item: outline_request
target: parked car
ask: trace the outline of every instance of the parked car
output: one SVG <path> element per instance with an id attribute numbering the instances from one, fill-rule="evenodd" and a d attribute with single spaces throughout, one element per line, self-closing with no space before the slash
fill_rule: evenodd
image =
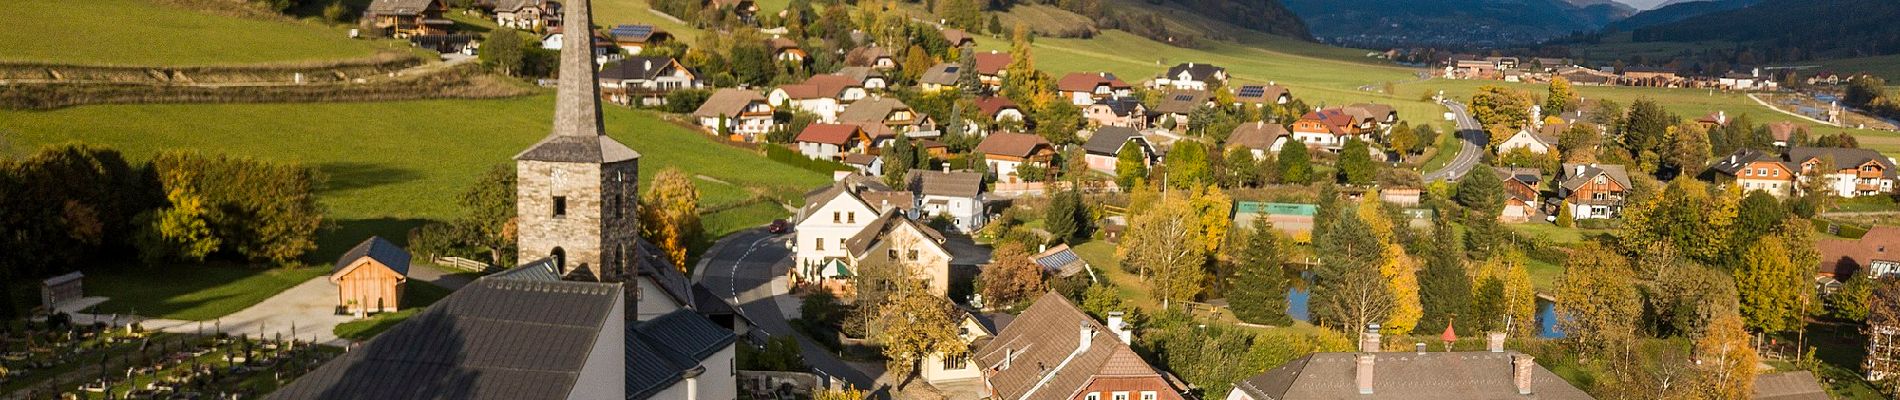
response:
<path id="1" fill-rule="evenodd" d="M 782 234 L 790 232 L 793 226 L 787 221 L 783 219 L 777 219 L 768 224 L 768 232 L 772 234 Z"/>

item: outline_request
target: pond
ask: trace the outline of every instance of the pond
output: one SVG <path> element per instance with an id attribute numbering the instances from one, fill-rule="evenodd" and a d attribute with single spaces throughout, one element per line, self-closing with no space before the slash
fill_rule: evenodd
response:
<path id="1" fill-rule="evenodd" d="M 1560 339 L 1566 337 L 1557 327 L 1558 316 L 1554 308 L 1554 303 L 1541 297 L 1536 300 L 1537 308 L 1537 324 L 1540 338 L 1549 339 Z M 1309 307 L 1310 293 L 1302 288 L 1291 288 L 1287 294 L 1288 305 L 1287 314 L 1296 321 L 1311 322 L 1311 312 Z"/>

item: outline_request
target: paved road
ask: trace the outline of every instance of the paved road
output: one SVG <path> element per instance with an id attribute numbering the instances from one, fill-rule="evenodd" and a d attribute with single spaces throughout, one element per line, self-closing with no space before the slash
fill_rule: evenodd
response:
<path id="1" fill-rule="evenodd" d="M 1461 141 L 1459 152 L 1455 159 L 1441 169 L 1426 173 L 1423 177 L 1427 182 L 1443 180 L 1450 181 L 1456 181 L 1478 165 L 1482 157 L 1481 151 L 1483 144 L 1487 143 L 1486 134 L 1479 123 L 1470 116 L 1464 105 L 1447 100 L 1442 102 L 1455 116 L 1455 121 Z"/>
<path id="2" fill-rule="evenodd" d="M 797 333 L 789 324 L 788 319 L 796 317 L 798 299 L 788 294 L 786 276 L 793 261 L 787 245 L 787 236 L 770 234 L 757 230 L 749 230 L 729 236 L 709 251 L 696 274 L 696 279 L 714 293 L 730 301 L 763 332 L 770 336 L 793 335 L 799 342 L 805 362 L 820 374 L 842 380 L 859 388 L 876 388 L 876 378 L 884 374 L 881 365 L 845 362 L 805 335 Z"/>
<path id="3" fill-rule="evenodd" d="M 234 335 L 239 334 L 292 337 L 330 345 L 342 346 L 349 342 L 335 336 L 333 330 L 337 325 L 354 320 L 352 316 L 335 314 L 336 287 L 324 276 L 320 276 L 286 290 L 259 303 L 229 315 L 207 321 L 189 321 L 141 318 L 121 315 L 98 315 L 72 312 L 74 320 L 81 323 L 98 321 L 124 323 L 137 319 L 147 329 L 178 333 L 212 333 L 220 330 Z M 71 306 L 76 310 L 104 301 L 104 298 L 89 298 L 88 302 Z"/>

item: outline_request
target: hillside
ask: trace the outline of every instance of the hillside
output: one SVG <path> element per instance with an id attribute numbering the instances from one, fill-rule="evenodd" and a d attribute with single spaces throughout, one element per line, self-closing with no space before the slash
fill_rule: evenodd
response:
<path id="1" fill-rule="evenodd" d="M 406 43 L 347 39 L 345 30 L 311 23 L 266 20 L 224 15 L 141 0 L 88 0 L 84 1 L 20 0 L 8 1 L 9 11 L 0 14 L 0 49 L 0 61 L 100 65 L 173 66 L 196 65 L 222 65 L 329 60 L 370 56 L 380 48 L 407 48 Z"/>
<path id="2" fill-rule="evenodd" d="M 1631 39 L 1636 42 L 1666 42 L 1721 41 L 1736 42 L 1766 56 L 1771 61 L 1875 56 L 1900 53 L 1900 24 L 1893 24 L 1893 18 L 1900 13 L 1900 3 L 1892 0 L 1766 0 L 1735 10 L 1701 15 L 1675 22 L 1634 30 Z"/>
<path id="3" fill-rule="evenodd" d="M 1700 1 L 1673 3 L 1651 10 L 1644 11 L 1617 22 L 1608 25 L 1605 29 L 1609 30 L 1626 31 L 1658 25 L 1671 23 L 1706 14 L 1739 9 L 1759 2 L 1761 0 L 1705 0 Z"/>
<path id="4" fill-rule="evenodd" d="M 1339 45 L 1374 48 L 1415 45 L 1487 46 L 1538 42 L 1576 32 L 1591 31 L 1632 14 L 1635 10 L 1621 3 L 1587 2 L 1574 3 L 1566 0 L 1288 0 L 1286 4 L 1308 24 L 1316 37 L 1324 42 Z"/>

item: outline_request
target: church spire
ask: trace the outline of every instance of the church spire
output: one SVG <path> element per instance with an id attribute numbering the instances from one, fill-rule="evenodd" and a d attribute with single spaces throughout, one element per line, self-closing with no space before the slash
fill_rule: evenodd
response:
<path id="1" fill-rule="evenodd" d="M 568 0 L 564 6 L 563 33 L 555 116 L 552 135 L 583 136 L 603 136 L 597 81 L 597 69 L 594 62 L 594 37 L 591 25 L 591 7 L 588 0 Z"/>

